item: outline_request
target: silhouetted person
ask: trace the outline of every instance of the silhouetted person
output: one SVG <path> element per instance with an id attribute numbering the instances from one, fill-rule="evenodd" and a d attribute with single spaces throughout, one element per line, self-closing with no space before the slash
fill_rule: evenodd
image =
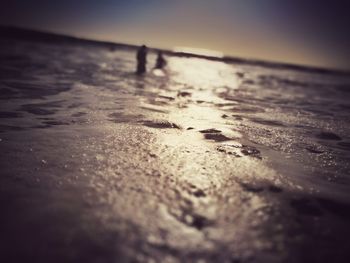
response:
<path id="1" fill-rule="evenodd" d="M 144 45 L 143 45 L 138 49 L 137 56 L 137 74 L 142 74 L 146 72 L 146 68 L 147 58 L 146 60 L 147 52 L 147 47 Z"/>
<path id="2" fill-rule="evenodd" d="M 162 69 L 166 64 L 166 60 L 165 60 L 161 51 L 158 51 L 158 55 L 157 56 L 155 68 L 158 69 Z"/>

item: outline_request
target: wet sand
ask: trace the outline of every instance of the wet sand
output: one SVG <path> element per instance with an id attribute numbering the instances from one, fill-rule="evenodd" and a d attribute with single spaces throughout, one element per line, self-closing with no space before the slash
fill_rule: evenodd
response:
<path id="1" fill-rule="evenodd" d="M 150 71 L 144 76 L 135 76 L 134 50 L 120 49 L 113 50 L 96 45 L 60 44 L 1 39 L 0 60 L 0 163 L 1 167 L 0 188 L 0 262 L 347 262 L 350 255 L 350 169 L 350 76 L 307 70 L 272 67 L 240 63 L 236 64 L 197 58 L 169 57 L 166 72 Z M 155 60 L 155 54 L 149 54 L 149 69 Z"/>

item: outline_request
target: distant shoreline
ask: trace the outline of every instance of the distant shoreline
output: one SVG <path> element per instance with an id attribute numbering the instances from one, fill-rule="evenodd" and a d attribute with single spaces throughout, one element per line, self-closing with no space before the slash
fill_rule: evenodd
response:
<path id="1" fill-rule="evenodd" d="M 137 49 L 137 45 L 118 43 L 107 41 L 102 41 L 83 38 L 61 34 L 39 30 L 30 29 L 12 26 L 6 26 L 0 25 L 0 34 L 1 38 L 5 38 L 17 40 L 34 41 L 49 43 L 73 44 L 86 45 L 103 46 L 112 50 L 115 49 Z M 188 53 L 171 51 L 163 49 L 151 48 L 152 51 L 162 50 L 165 54 L 173 56 L 190 57 L 194 57 L 207 59 L 215 61 L 222 61 L 227 63 L 244 64 L 274 68 L 301 70 L 315 73 L 330 74 L 343 75 L 350 76 L 350 71 L 339 69 L 335 69 L 303 65 L 288 63 L 267 61 L 255 59 L 246 59 L 237 57 L 227 56 L 220 58 Z"/>

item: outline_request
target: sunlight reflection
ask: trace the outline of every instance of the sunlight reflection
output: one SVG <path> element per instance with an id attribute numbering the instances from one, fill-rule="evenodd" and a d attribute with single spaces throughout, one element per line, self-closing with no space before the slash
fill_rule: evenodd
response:
<path id="1" fill-rule="evenodd" d="M 221 118 L 222 112 L 215 107 L 215 104 L 222 103 L 227 103 L 227 101 L 217 96 L 216 90 L 221 88 L 230 89 L 237 89 L 239 86 L 239 80 L 236 75 L 235 68 L 231 65 L 225 63 L 196 58 L 182 58 L 174 57 L 169 60 L 169 67 L 171 71 L 171 75 L 172 89 L 177 89 L 180 102 L 178 105 L 178 109 L 171 112 L 171 120 L 178 120 L 179 124 L 185 126 L 194 126 L 198 129 L 207 129 L 215 126 L 219 127 L 225 131 L 226 122 Z M 236 133 L 234 137 L 240 137 Z M 182 97 L 181 94 L 187 95 Z"/>
<path id="2" fill-rule="evenodd" d="M 183 84 L 187 86 L 190 86 L 196 89 L 203 89 L 212 90 L 217 87 L 225 86 L 234 89 L 238 88 L 238 80 L 235 74 L 235 70 L 231 65 L 221 62 L 212 61 L 204 59 L 196 58 L 182 58 L 174 57 L 169 60 L 169 67 L 174 74 L 173 79 L 175 81 Z"/>
<path id="3" fill-rule="evenodd" d="M 160 137 L 166 146 L 172 149 L 172 164 L 176 166 L 178 170 L 181 170 L 181 176 L 177 179 L 185 181 L 202 189 L 208 188 L 212 185 L 221 185 L 220 172 L 218 169 L 216 178 L 209 166 L 213 166 L 216 158 L 221 158 L 219 154 L 212 154 L 218 152 L 215 148 L 218 143 L 215 138 L 210 138 L 200 131 L 210 129 L 217 129 L 220 133 L 220 139 L 224 138 L 232 142 L 242 137 L 242 136 L 235 128 L 232 123 L 226 120 L 221 117 L 222 113 L 215 105 L 219 103 L 227 103 L 227 101 L 217 96 L 217 89 L 237 89 L 239 85 L 234 66 L 225 63 L 196 58 L 185 58 L 173 57 L 168 59 L 168 68 L 171 73 L 170 76 L 169 88 L 173 94 L 177 94 L 176 98 L 172 104 L 173 108 L 169 111 L 168 115 L 169 121 L 173 122 L 181 127 L 181 131 L 177 130 L 161 133 Z"/>

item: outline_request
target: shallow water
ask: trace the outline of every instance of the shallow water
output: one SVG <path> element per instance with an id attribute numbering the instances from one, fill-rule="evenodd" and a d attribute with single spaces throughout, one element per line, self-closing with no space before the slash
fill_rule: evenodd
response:
<path id="1" fill-rule="evenodd" d="M 340 261 L 350 254 L 345 245 L 349 241 L 350 169 L 350 76 L 240 64 L 233 64 L 196 58 L 167 57 L 168 65 L 165 71 L 150 71 L 144 76 L 133 75 L 135 52 L 128 50 L 110 50 L 100 46 L 63 44 L 57 45 L 32 42 L 1 40 L 0 88 L 1 202 L 5 217 L 0 218 L 3 234 L 1 245 L 4 257 L 20 261 L 31 256 L 38 262 L 78 262 L 149 261 L 176 262 L 191 261 L 218 262 L 319 262 Z M 150 53 L 148 67 L 152 66 L 156 56 Z"/>

